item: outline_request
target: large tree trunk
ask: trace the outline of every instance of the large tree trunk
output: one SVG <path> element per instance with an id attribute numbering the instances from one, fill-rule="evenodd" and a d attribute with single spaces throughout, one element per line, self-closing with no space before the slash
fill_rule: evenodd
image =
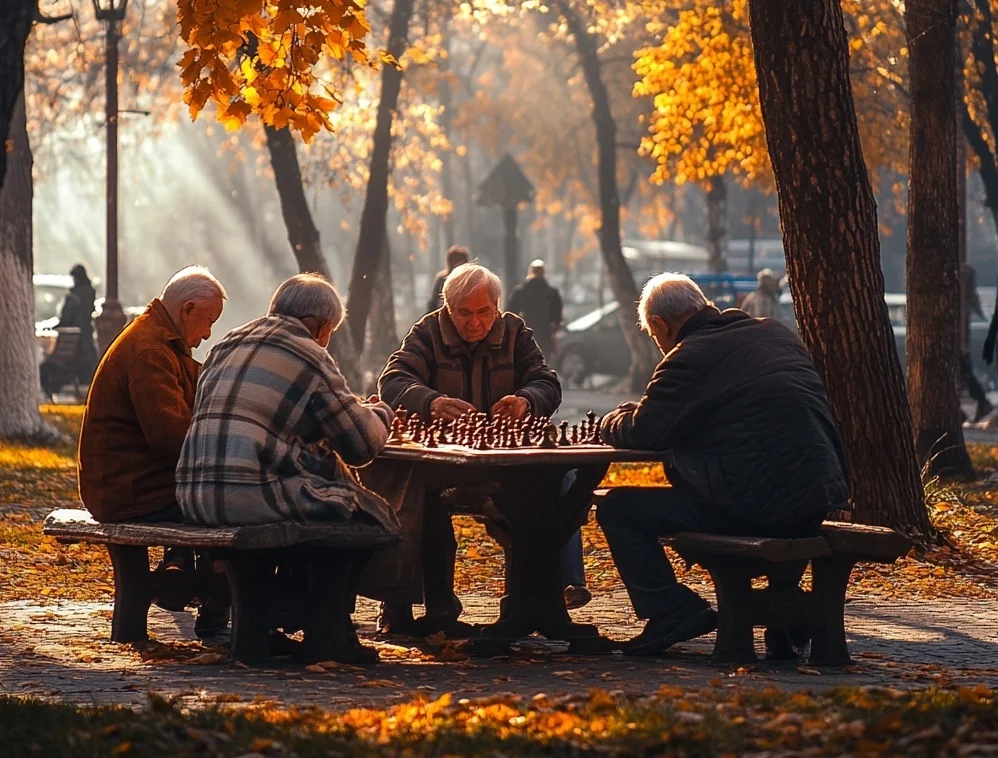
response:
<path id="1" fill-rule="evenodd" d="M 985 114 L 993 135 L 998 133 L 998 67 L 996 63 L 992 27 L 993 20 L 989 0 L 974 0 L 978 14 L 973 23 L 970 50 L 980 74 L 981 93 L 986 107 Z M 974 121 L 965 103 L 961 103 L 963 129 L 968 143 L 979 159 L 979 170 L 985 191 L 985 199 L 998 232 L 998 169 L 993 151 L 979 126 Z"/>
<path id="2" fill-rule="evenodd" d="M 447 140 L 451 143 L 453 135 L 453 97 L 451 85 L 450 61 L 451 35 L 449 24 L 449 17 L 445 15 L 443 21 L 443 51 L 448 55 L 440 61 L 440 81 L 439 100 L 443 110 L 440 117 L 440 127 Z M 450 149 L 444 150 L 440 153 L 441 167 L 441 190 L 443 197 L 452 203 L 451 211 L 443 218 L 444 243 L 439 252 L 441 258 L 441 268 L 445 267 L 445 259 L 446 249 L 455 244 L 455 217 L 456 203 L 453 174 L 453 143 L 449 144 Z"/>
<path id="3" fill-rule="evenodd" d="M 331 273 L 323 254 L 319 232 L 314 223 L 305 194 L 293 136 L 288 128 L 276 129 L 266 125 L 265 130 L 267 144 L 289 242 L 301 273 L 318 273 L 332 282 Z M 333 333 L 330 349 L 349 384 L 360 392 L 362 375 L 359 358 L 349 331 L 342 327 Z"/>
<path id="4" fill-rule="evenodd" d="M 961 306 L 957 163 L 954 75 L 956 0 L 906 0 L 905 29 L 908 44 L 911 97 L 907 247 L 907 383 L 914 427 L 915 449 L 919 462 L 931 472 L 973 478 L 973 468 L 963 440 L 959 399 L 959 339 Z"/>
<path id="5" fill-rule="evenodd" d="M 6 154 L 7 166 L 6 179 L 0 193 L 0 333 L 0 378 L 3 390 L 0 394 L 0 437 L 34 437 L 43 431 L 38 405 L 40 384 L 34 333 L 34 294 L 32 282 L 32 156 L 28 139 L 23 87 L 12 113 L 7 138 L 12 142 Z"/>
<path id="6" fill-rule="evenodd" d="M 24 55 L 26 42 L 32 26 L 34 14 L 37 4 L 34 0 L 0 0 L 0 190 L 4 186 L 9 154 L 4 148 L 10 136 L 18 100 L 23 98 L 24 70 Z"/>
<path id="7" fill-rule="evenodd" d="M 614 297 L 619 304 L 618 314 L 625 339 L 631 352 L 630 383 L 632 392 L 642 392 L 650 378 L 658 359 L 652 341 L 640 333 L 637 326 L 637 302 L 640 295 L 622 251 L 620 220 L 620 200 L 617 179 L 616 142 L 616 127 L 607 90 L 603 80 L 597 42 L 589 32 L 583 20 L 565 0 L 557 0 L 556 6 L 564 18 L 574 41 L 592 102 L 592 116 L 596 132 L 598 151 L 598 186 L 601 214 L 600 243 Z"/>
<path id="8" fill-rule="evenodd" d="M 707 213 L 707 233 L 708 267 L 712 273 L 721 273 L 726 270 L 725 251 L 727 232 L 727 194 L 724 176 L 710 178 L 706 195 Z"/>
<path id="9" fill-rule="evenodd" d="M 392 125 L 396 112 L 404 72 L 394 66 L 386 64 L 382 69 L 381 86 L 366 195 L 361 217 L 359 235 L 349 287 L 348 306 L 348 326 L 355 345 L 363 347 L 368 317 L 371 307 L 372 291 L 386 236 L 386 218 L 388 206 L 388 183 L 391 171 Z M 406 40 L 415 0 L 395 0 L 390 21 L 388 52 L 396 58 L 400 58 L 406 48 Z"/>
<path id="10" fill-rule="evenodd" d="M 790 284 L 801 335 L 825 383 L 850 463 L 853 498 L 860 521 L 891 526 L 924 539 L 933 533 L 926 511 L 913 442 L 911 413 L 906 401 L 903 377 L 884 298 L 875 201 L 863 158 L 849 78 L 848 44 L 839 0 L 816 0 L 806 3 L 781 0 L 750 0 L 751 31 L 767 142 L 776 180 Z"/>
<path id="11" fill-rule="evenodd" d="M 386 236 L 379 266 L 375 279 L 372 297 L 372 308 L 367 333 L 368 341 L 364 353 L 364 363 L 374 374 L 375 383 L 389 357 L 399 346 L 398 334 L 395 315 L 390 244 Z"/>

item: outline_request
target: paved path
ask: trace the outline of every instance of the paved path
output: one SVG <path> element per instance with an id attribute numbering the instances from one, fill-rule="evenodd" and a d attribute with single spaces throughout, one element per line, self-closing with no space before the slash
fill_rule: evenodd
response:
<path id="1" fill-rule="evenodd" d="M 680 646 L 667 656 L 654 659 L 633 659 L 617 654 L 587 657 L 563 654 L 540 641 L 519 654 L 498 658 L 441 663 L 413 649 L 381 642 L 383 662 L 375 667 L 340 667 L 321 674 L 290 662 L 250 668 L 234 664 L 198 665 L 177 660 L 177 656 L 203 652 L 191 638 L 192 616 L 153 609 L 150 632 L 163 644 L 142 655 L 130 646 L 109 643 L 110 605 L 92 602 L 56 602 L 46 605 L 22 601 L 0 604 L 0 692 L 30 694 L 83 703 L 141 704 L 148 690 L 179 696 L 190 703 L 265 698 L 288 704 L 312 704 L 335 708 L 394 703 L 420 692 L 474 698 L 504 692 L 524 694 L 583 692 L 595 686 L 613 692 L 647 694 L 666 684 L 687 688 L 736 683 L 761 687 L 772 683 L 799 689 L 854 684 L 905 687 L 945 683 L 998 685 L 998 610 L 992 601 L 923 601 L 900 603 L 861 599 L 847 604 L 847 627 L 855 665 L 839 670 L 818 670 L 794 663 L 760 664 L 746 667 L 716 666 L 709 661 L 712 636 Z M 626 639 L 640 629 L 622 592 L 599 598 L 575 614 L 576 620 L 597 621 L 609 636 Z M 498 607 L 493 598 L 468 597 L 465 617 L 480 622 L 493 619 Z M 373 636 L 376 605 L 362 598 L 356 616 L 364 638 Z"/>

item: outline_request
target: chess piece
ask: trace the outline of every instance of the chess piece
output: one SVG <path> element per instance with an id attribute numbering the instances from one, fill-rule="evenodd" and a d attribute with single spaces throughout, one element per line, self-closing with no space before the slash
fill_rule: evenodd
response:
<path id="1" fill-rule="evenodd" d="M 588 421 L 587 434 L 586 438 L 588 442 L 595 444 L 599 443 L 598 434 L 598 426 L 597 417 L 594 411 L 591 409 L 585 414 Z"/>
<path id="2" fill-rule="evenodd" d="M 488 450 L 490 447 L 487 440 L 485 431 L 483 430 L 477 434 L 471 447 L 476 450 Z"/>
<path id="3" fill-rule="evenodd" d="M 429 449 L 438 448 L 437 439 L 437 432 L 435 428 L 431 426 L 426 433 L 425 442 L 425 446 Z"/>
<path id="4" fill-rule="evenodd" d="M 567 433 L 568 431 L 568 422 L 564 420 L 559 423 L 559 434 L 557 440 L 557 446 L 567 446 L 570 444 Z"/>
<path id="5" fill-rule="evenodd" d="M 532 441 L 531 426 L 528 424 L 524 424 L 520 431 L 520 447 L 532 447 Z"/>
<path id="6" fill-rule="evenodd" d="M 447 432 L 449 424 L 450 423 L 445 421 L 441 423 L 437 437 L 437 441 L 439 445 L 446 445 L 450 444 Z"/>
<path id="7" fill-rule="evenodd" d="M 558 448 L 558 443 L 556 437 L 557 432 L 555 426 L 549 422 L 544 429 L 543 436 L 540 447 L 547 449 Z"/>
<path id="8" fill-rule="evenodd" d="M 580 444 L 580 440 L 579 425 L 573 424 L 571 428 L 571 433 L 570 438 L 572 446 Z"/>
<path id="9" fill-rule="evenodd" d="M 403 425 L 400 417 L 397 415 L 392 419 L 391 432 L 388 442 L 397 444 L 404 441 L 403 432 Z"/>

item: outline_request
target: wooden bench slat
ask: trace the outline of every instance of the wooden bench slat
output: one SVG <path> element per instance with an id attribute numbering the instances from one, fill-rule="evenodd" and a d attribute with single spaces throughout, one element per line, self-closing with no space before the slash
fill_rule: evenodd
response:
<path id="1" fill-rule="evenodd" d="M 908 553 L 913 543 L 905 536 L 889 528 L 844 522 L 825 521 L 822 526 L 822 534 L 834 552 L 852 555 L 868 561 L 891 563 Z"/>
<path id="2" fill-rule="evenodd" d="M 351 549 L 370 549 L 395 546 L 399 539 L 399 534 L 374 525 L 352 524 L 301 524 L 290 522 L 244 526 L 207 527 L 172 523 L 97 523 L 87 511 L 63 509 L 49 514 L 43 528 L 44 533 L 62 542 L 86 542 L 104 544 L 206 548 L 228 548 L 245 550 L 268 549 L 306 545 Z"/>
<path id="3" fill-rule="evenodd" d="M 730 536 L 691 532 L 685 532 L 661 538 L 660 542 L 677 550 L 681 555 L 703 553 L 748 558 L 758 558 L 776 563 L 797 561 L 830 556 L 832 552 L 824 538 L 818 537 L 795 539 L 788 539 Z"/>

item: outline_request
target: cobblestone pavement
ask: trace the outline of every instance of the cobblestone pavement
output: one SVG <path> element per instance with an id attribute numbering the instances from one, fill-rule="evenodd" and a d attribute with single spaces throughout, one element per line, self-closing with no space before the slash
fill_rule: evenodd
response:
<path id="1" fill-rule="evenodd" d="M 847 604 L 847 629 L 855 664 L 843 669 L 814 669 L 798 663 L 760 663 L 746 667 L 718 666 L 709 661 L 712 636 L 681 645 L 661 658 L 635 659 L 616 654 L 596 656 L 567 655 L 541 641 L 509 656 L 442 663 L 405 648 L 405 640 L 375 641 L 382 649 L 382 664 L 369 667 L 338 667 L 322 673 L 288 661 L 252 668 L 236 664 L 197 665 L 176 657 L 202 651 L 193 643 L 182 642 L 192 637 L 192 616 L 152 609 L 149 631 L 171 658 L 148 660 L 157 653 L 108 642 L 111 605 L 93 602 L 52 602 L 45 605 L 24 601 L 0 603 L 0 692 L 29 694 L 81 703 L 139 704 L 149 689 L 194 703 L 262 698 L 288 704 L 311 704 L 334 708 L 391 704 L 419 693 L 475 698 L 505 692 L 552 695 L 600 687 L 611 692 L 648 693 L 666 684 L 684 687 L 743 685 L 760 687 L 773 684 L 800 689 L 860 684 L 899 687 L 984 683 L 998 688 L 998 611 L 993 602 L 961 600 L 898 602 L 863 598 Z M 574 613 L 576 620 L 597 622 L 606 635 L 622 640 L 640 630 L 623 591 L 596 598 L 589 606 Z M 465 597 L 466 619 L 482 623 L 496 617 L 497 603 L 493 598 Z M 362 637 L 372 642 L 376 605 L 361 598 L 356 616 Z"/>

